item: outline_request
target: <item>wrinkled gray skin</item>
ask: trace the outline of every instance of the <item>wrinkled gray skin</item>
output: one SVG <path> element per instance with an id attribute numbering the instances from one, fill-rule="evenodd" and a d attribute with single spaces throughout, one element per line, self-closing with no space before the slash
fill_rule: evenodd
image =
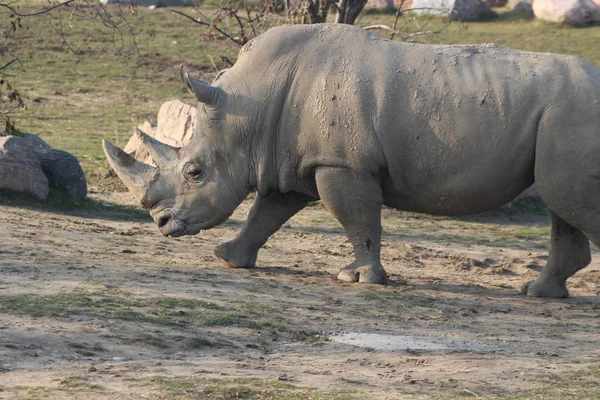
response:
<path id="1" fill-rule="evenodd" d="M 218 246 L 214 253 L 232 267 L 254 267 L 260 246 L 286 221 L 313 200 L 320 199 L 344 227 L 355 253 L 355 260 L 338 274 L 340 280 L 382 284 L 389 282 L 380 261 L 381 205 L 412 211 L 451 216 L 480 213 L 507 203 L 534 182 L 552 214 L 552 240 L 548 263 L 538 279 L 522 288 L 530 296 L 567 297 L 566 279 L 590 263 L 589 239 L 600 246 L 600 70 L 588 62 L 572 57 L 521 52 L 493 45 L 463 46 L 430 46 L 399 43 L 381 39 L 359 28 L 345 25 L 317 25 L 277 27 L 245 45 L 235 66 L 221 74 L 212 86 L 185 75 L 186 84 L 199 100 L 197 131 L 189 144 L 180 149 L 170 148 L 140 133 L 159 169 L 141 164 L 105 141 L 108 159 L 123 181 L 150 211 L 164 236 L 192 235 L 224 222 L 253 188 L 259 192 L 246 224 L 236 239 Z"/>

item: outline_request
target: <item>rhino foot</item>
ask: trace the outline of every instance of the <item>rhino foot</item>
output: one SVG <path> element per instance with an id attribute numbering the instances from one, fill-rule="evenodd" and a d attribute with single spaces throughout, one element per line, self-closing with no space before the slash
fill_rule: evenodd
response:
<path id="1" fill-rule="evenodd" d="M 385 269 L 380 265 L 370 265 L 357 267 L 352 264 L 342 269 L 338 275 L 339 280 L 347 282 L 355 282 L 387 285 L 389 282 Z"/>
<path id="2" fill-rule="evenodd" d="M 244 249 L 234 241 L 223 243 L 215 247 L 214 253 L 216 257 L 224 262 L 228 266 L 232 268 L 251 268 L 255 267 L 257 256 L 257 251 L 252 251 Z"/>
<path id="3" fill-rule="evenodd" d="M 569 293 L 565 283 L 560 284 L 556 282 L 541 282 L 538 280 L 527 282 L 521 286 L 521 294 L 531 297 L 561 298 L 565 298 L 569 296 Z"/>

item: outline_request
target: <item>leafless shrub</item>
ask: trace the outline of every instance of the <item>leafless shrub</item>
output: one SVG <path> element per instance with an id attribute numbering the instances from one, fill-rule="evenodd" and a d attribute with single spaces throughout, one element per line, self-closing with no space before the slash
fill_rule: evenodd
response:
<path id="1" fill-rule="evenodd" d="M 40 9 L 30 13 L 28 8 L 18 6 L 16 1 L 8 0 L 0 0 L 0 8 L 9 15 L 8 21 L 4 26 L 0 26 L 1 40 L 0 51 L 0 130 L 11 133 L 18 133 L 12 117 L 17 111 L 26 107 L 25 99 L 11 81 L 14 76 L 11 72 L 11 68 L 20 63 L 19 58 L 12 55 L 12 47 L 24 44 L 19 39 L 19 32 L 29 30 L 28 22 L 36 18 L 47 18 L 49 25 L 61 39 L 65 48 L 77 54 L 81 52 L 67 40 L 66 28 L 71 27 L 77 19 L 95 23 L 112 34 L 112 43 L 116 51 L 124 55 L 138 54 L 138 48 L 135 33 L 129 19 L 135 15 L 135 9 L 132 5 L 112 7 L 110 12 L 100 3 L 96 0 L 50 0 Z"/>

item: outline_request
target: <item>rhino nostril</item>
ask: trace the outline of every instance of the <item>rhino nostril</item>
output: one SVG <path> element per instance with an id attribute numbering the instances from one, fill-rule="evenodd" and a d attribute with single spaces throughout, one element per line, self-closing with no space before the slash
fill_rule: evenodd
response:
<path id="1" fill-rule="evenodd" d="M 171 217 L 169 214 L 166 214 L 162 216 L 157 220 L 157 224 L 158 228 L 161 228 L 167 225 Z"/>

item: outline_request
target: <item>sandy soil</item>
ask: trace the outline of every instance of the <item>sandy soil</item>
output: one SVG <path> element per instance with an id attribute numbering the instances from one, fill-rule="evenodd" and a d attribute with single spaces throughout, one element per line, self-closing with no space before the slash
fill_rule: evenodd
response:
<path id="1" fill-rule="evenodd" d="M 271 239 L 259 256 L 259 266 L 251 270 L 230 269 L 214 258 L 212 251 L 217 244 L 236 235 L 251 204 L 246 201 L 227 224 L 194 237 L 164 239 L 148 217 L 108 209 L 104 211 L 61 213 L 0 205 L 0 398 L 172 398 L 158 387 L 157 378 L 238 377 L 270 378 L 313 390 L 353 390 L 358 398 L 387 399 L 515 396 L 521 393 L 539 393 L 538 398 L 563 398 L 559 377 L 587 382 L 590 366 L 600 365 L 600 257 L 570 280 L 571 298 L 563 300 L 529 299 L 518 294 L 519 285 L 536 277 L 546 257 L 546 250 L 505 248 L 447 241 L 409 240 L 388 234 L 383 244 L 383 261 L 393 283 L 388 287 L 342 283 L 335 280 L 338 270 L 351 260 L 351 250 L 340 229 L 330 224 L 315 225 L 314 220 L 330 218 L 320 205 L 304 210 Z M 30 312 L 15 312 L 6 300 L 22 294 L 41 296 L 75 292 L 93 296 L 122 296 L 123 300 L 168 297 L 205 300 L 222 304 L 254 304 L 256 313 L 285 325 L 286 329 L 262 330 L 232 325 L 198 327 L 158 325 L 144 321 L 63 310 L 61 315 L 36 317 Z M 182 345 L 190 336 L 227 341 L 230 345 L 189 348 Z M 342 338 L 360 339 L 364 333 L 394 336 L 369 342 L 363 347 L 336 342 Z M 97 194 L 93 196 L 121 204 L 131 202 L 127 194 Z M 408 349 L 382 349 L 420 339 Z M 160 343 L 138 338 L 159 337 Z"/>

